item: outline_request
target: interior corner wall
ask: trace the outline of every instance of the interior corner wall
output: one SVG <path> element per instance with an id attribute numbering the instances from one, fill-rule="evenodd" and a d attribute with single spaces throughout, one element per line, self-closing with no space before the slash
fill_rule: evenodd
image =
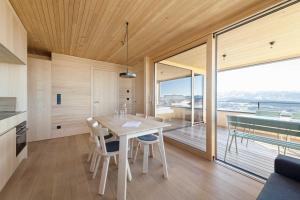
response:
<path id="1" fill-rule="evenodd" d="M 137 76 L 136 75 L 135 82 L 135 105 L 136 105 L 135 109 L 136 113 L 140 113 L 144 114 L 144 91 L 144 62 L 139 62 L 141 63 L 137 63 L 134 67 L 134 70 Z"/>
<path id="2" fill-rule="evenodd" d="M 154 83 L 154 64 L 153 60 L 149 57 L 145 57 L 144 60 L 144 91 L 145 89 L 144 96 L 144 106 L 145 114 L 147 115 L 154 116 L 155 112 L 154 111 L 155 101 L 154 96 L 155 92 Z"/>

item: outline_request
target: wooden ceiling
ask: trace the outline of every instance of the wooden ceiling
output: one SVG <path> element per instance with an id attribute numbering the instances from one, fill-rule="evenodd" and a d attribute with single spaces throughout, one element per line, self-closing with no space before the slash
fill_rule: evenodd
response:
<path id="1" fill-rule="evenodd" d="M 191 71 L 183 68 L 171 66 L 160 63 L 158 63 L 157 66 L 157 80 L 158 82 L 163 81 L 175 79 L 185 77 L 191 76 L 192 75 Z"/>
<path id="2" fill-rule="evenodd" d="M 219 70 L 222 70 L 236 68 L 279 60 L 296 57 L 300 57 L 300 3 L 295 4 L 276 12 L 235 29 L 223 34 L 218 37 L 218 64 Z"/>
<path id="3" fill-rule="evenodd" d="M 198 73 L 204 74 L 206 70 L 206 55 L 207 45 L 205 44 L 199 46 L 186 51 L 166 59 L 160 62 L 161 63 L 169 65 L 174 66 L 180 67 L 193 70 Z"/>
<path id="4" fill-rule="evenodd" d="M 157 52 L 161 52 L 167 46 L 173 45 L 220 22 L 231 18 L 260 5 L 267 7 L 279 1 L 277 0 L 200 0 L 87 0 L 10 0 L 10 1 L 28 32 L 28 47 L 30 52 L 53 52 L 121 64 L 125 64 L 125 49 L 121 44 L 124 34 L 124 28 L 125 21 L 129 21 L 129 60 L 132 65 L 142 60 L 144 56 L 154 56 Z"/>

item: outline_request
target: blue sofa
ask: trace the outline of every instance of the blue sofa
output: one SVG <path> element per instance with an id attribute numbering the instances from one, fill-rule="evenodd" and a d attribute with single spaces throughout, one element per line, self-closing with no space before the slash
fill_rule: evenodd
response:
<path id="1" fill-rule="evenodd" d="M 271 174 L 263 188 L 257 199 L 258 200 L 300 200 L 300 160 L 298 159 L 282 155 L 278 155 L 275 161 L 274 168 L 275 172 Z"/>

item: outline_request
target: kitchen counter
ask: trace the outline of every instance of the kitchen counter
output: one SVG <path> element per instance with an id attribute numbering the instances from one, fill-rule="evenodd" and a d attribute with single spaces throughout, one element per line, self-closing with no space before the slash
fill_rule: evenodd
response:
<path id="1" fill-rule="evenodd" d="M 27 121 L 27 113 L 25 112 L 0 112 L 0 136 L 4 135 L 5 133 L 19 124 L 24 121 Z"/>
<path id="2" fill-rule="evenodd" d="M 25 111 L 21 112 L 22 111 L 18 112 L 6 111 L 0 111 L 0 120 L 1 120 L 12 117 L 19 114 L 23 113 Z"/>

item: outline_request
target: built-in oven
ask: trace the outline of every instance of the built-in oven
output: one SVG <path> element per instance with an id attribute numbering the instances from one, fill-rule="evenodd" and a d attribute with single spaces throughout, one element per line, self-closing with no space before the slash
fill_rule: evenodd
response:
<path id="1" fill-rule="evenodd" d="M 26 135 L 27 130 L 26 125 L 26 121 L 23 122 L 16 126 L 16 156 L 18 156 L 21 151 L 25 148 L 27 144 Z"/>

